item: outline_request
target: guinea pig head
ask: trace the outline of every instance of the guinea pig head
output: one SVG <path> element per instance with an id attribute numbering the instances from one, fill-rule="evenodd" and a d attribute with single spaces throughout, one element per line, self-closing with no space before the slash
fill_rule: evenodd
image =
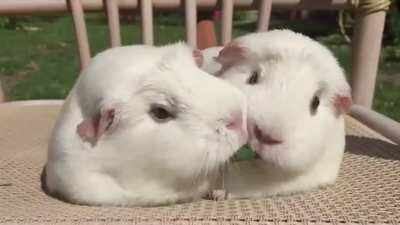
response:
<path id="1" fill-rule="evenodd" d="M 99 107 L 98 112 L 81 122 L 77 128 L 77 132 L 83 141 L 89 141 L 99 146 L 108 146 L 108 149 L 114 149 L 115 157 L 120 157 L 119 162 L 131 161 L 135 166 L 136 170 L 142 170 L 148 177 L 171 176 L 176 175 L 191 181 L 198 176 L 207 174 L 229 159 L 239 147 L 247 142 L 247 109 L 246 98 L 240 90 L 200 70 L 196 64 L 196 55 L 188 48 L 181 44 L 179 44 L 165 55 L 157 64 L 142 74 L 134 74 L 134 70 L 119 70 L 128 72 L 139 77 L 124 87 L 130 87 L 130 96 L 122 101 L 105 99 Z"/>
<path id="2" fill-rule="evenodd" d="M 278 53 L 274 52 L 262 55 L 253 53 L 252 49 L 233 43 L 234 48 L 230 45 L 226 46 L 220 53 L 217 59 L 222 65 L 223 69 L 220 76 L 241 89 L 247 97 L 249 106 L 248 117 L 249 144 L 260 157 L 274 167 L 279 168 L 283 171 L 294 173 L 306 170 L 323 155 L 330 138 L 331 133 L 341 129 L 339 120 L 348 110 L 351 105 L 350 87 L 346 81 L 342 70 L 331 55 L 328 60 L 320 60 L 317 53 L 302 52 L 298 54 L 289 50 Z"/>

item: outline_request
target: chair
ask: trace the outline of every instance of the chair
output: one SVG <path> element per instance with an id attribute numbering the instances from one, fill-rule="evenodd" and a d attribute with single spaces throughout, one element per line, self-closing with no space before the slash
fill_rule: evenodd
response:
<path id="1" fill-rule="evenodd" d="M 222 43 L 227 43 L 231 39 L 233 7 L 247 9 L 251 8 L 260 10 L 259 17 L 258 30 L 267 30 L 271 7 L 282 8 L 339 9 L 354 7 L 358 12 L 353 59 L 353 94 L 356 104 L 352 107 L 350 115 L 346 117 L 346 151 L 339 177 L 335 185 L 297 195 L 250 200 L 204 201 L 159 207 L 145 208 L 96 207 L 73 205 L 50 197 L 41 190 L 40 174 L 46 159 L 47 142 L 56 116 L 62 106 L 63 100 L 42 100 L 1 103 L 0 109 L 0 223 L 15 224 L 73 224 L 77 223 L 94 224 L 268 224 L 396 224 L 400 223 L 400 124 L 369 109 L 371 105 L 385 15 L 386 1 L 357 1 L 335 0 L 325 1 L 297 0 L 262 0 L 258 1 L 240 0 L 223 0 L 221 6 L 217 0 L 156 0 L 150 1 L 118 0 L 46 0 L 26 1 L 1 0 L 0 5 L 0 15 L 19 13 L 72 12 L 81 68 L 85 68 L 91 58 L 84 19 L 84 10 L 106 10 L 108 20 L 110 47 L 120 45 L 118 9 L 140 9 L 142 17 L 142 35 L 144 44 L 153 44 L 152 8 L 173 9 L 185 8 L 186 40 L 193 46 L 202 41 L 196 33 L 196 9 L 206 10 L 216 7 L 222 7 Z"/>

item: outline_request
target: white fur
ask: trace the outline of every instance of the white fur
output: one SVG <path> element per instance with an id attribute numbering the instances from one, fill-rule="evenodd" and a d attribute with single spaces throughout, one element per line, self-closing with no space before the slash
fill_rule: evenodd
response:
<path id="1" fill-rule="evenodd" d="M 192 50 L 183 44 L 179 43 L 163 47 L 137 46 L 121 47 L 107 50 L 94 57 L 88 67 L 83 71 L 69 95 L 56 123 L 49 145 L 48 160 L 46 166 L 46 182 L 48 190 L 74 203 L 97 205 L 119 205 L 142 206 L 157 205 L 199 199 L 207 193 L 213 184 L 216 170 L 247 140 L 246 123 L 238 130 L 226 129 L 226 123 L 232 113 L 238 113 L 246 121 L 246 98 L 240 91 L 228 84 L 198 69 L 192 57 Z M 121 112 L 119 124 L 112 132 L 104 134 L 95 145 L 83 141 L 77 133 L 77 125 L 85 119 L 95 115 L 102 105 L 116 104 Z M 167 104 L 172 101 L 178 113 L 176 119 L 160 123 L 154 120 L 149 114 L 150 104 Z"/>
<path id="2" fill-rule="evenodd" d="M 260 155 L 261 159 L 233 163 L 227 173 L 225 182 L 227 190 L 233 198 L 254 197 L 294 193 L 333 183 L 336 179 L 343 156 L 345 141 L 344 120 L 342 115 L 337 115 L 332 103 L 335 93 L 350 93 L 350 88 L 340 67 L 330 51 L 318 43 L 301 34 L 286 30 L 276 30 L 262 33 L 254 33 L 238 38 L 233 42 L 247 49 L 250 54 L 250 59 L 235 64 L 220 74 L 208 68 L 222 68 L 214 59 L 222 47 L 204 50 L 204 70 L 218 75 L 243 91 L 248 96 L 248 117 L 249 145 Z M 281 138 L 284 143 L 277 145 L 260 145 L 255 137 L 253 130 L 255 124 L 267 130 L 273 135 Z M 321 101 L 317 112 L 313 117 L 310 113 L 310 101 L 318 88 L 322 88 Z M 249 85 L 247 81 L 254 70 L 260 71 L 261 78 L 259 84 Z"/>
<path id="3" fill-rule="evenodd" d="M 214 75 L 218 73 L 218 72 L 221 68 L 221 65 L 217 62 L 215 61 L 215 57 L 218 56 L 218 55 L 220 51 L 223 47 L 218 46 L 216 47 L 212 47 L 202 50 L 203 60 L 203 62 L 201 68 L 202 69 L 207 72 Z"/>

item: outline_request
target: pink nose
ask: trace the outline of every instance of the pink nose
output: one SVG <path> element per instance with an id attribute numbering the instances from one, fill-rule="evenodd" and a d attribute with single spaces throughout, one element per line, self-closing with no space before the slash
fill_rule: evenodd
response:
<path id="1" fill-rule="evenodd" d="M 227 121 L 226 123 L 226 127 L 231 130 L 235 131 L 239 133 L 241 137 L 241 139 L 246 139 L 246 141 L 248 137 L 247 128 L 247 123 L 245 119 L 243 122 L 243 117 L 241 112 L 235 112 L 237 113 L 232 113 L 230 117 Z"/>
<path id="2" fill-rule="evenodd" d="M 242 115 L 239 113 L 233 113 L 226 123 L 226 127 L 229 129 L 234 130 L 242 130 L 243 128 L 243 122 Z"/>
<path id="3" fill-rule="evenodd" d="M 261 143 L 268 145 L 274 145 L 281 144 L 282 142 L 282 141 L 276 138 L 271 136 L 271 135 L 265 133 L 257 126 L 255 126 L 254 129 L 254 134 L 258 141 Z"/>

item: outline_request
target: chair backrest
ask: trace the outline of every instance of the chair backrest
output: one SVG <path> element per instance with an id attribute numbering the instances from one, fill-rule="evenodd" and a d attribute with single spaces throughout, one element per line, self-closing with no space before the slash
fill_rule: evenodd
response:
<path id="1" fill-rule="evenodd" d="M 84 68 L 89 63 L 90 55 L 90 50 L 84 17 L 83 5 L 81 0 L 67 0 L 72 14 L 74 26 L 77 42 L 81 68 Z M 104 8 L 107 16 L 110 47 L 121 46 L 118 0 L 103 0 Z M 197 0 L 187 0 L 182 2 L 185 12 L 185 21 L 186 39 L 187 43 L 195 47 L 203 40 L 197 40 Z M 143 44 L 152 45 L 154 44 L 153 26 L 153 1 L 147 0 L 139 0 L 138 4 L 141 14 L 142 40 Z M 222 44 L 228 43 L 232 38 L 232 27 L 234 4 L 234 0 L 222 0 L 222 23 L 221 34 Z M 264 31 L 268 29 L 268 25 L 271 9 L 272 0 L 261 0 L 258 8 L 259 14 L 258 27 L 257 31 Z M 177 4 L 170 1 L 171 5 Z M 169 1 L 164 1 L 166 5 Z"/>
<path id="2" fill-rule="evenodd" d="M 207 34 L 197 34 L 197 18 L 198 10 L 209 10 L 218 8 L 222 10 L 221 44 L 225 44 L 232 39 L 232 24 L 234 7 L 259 10 L 257 31 L 267 31 L 272 6 L 278 9 L 308 9 L 331 10 L 354 9 L 357 14 L 355 28 L 353 34 L 352 59 L 352 77 L 353 99 L 355 103 L 368 107 L 372 105 L 383 31 L 386 12 L 391 0 L 322 0 L 318 1 L 308 0 L 34 0 L 0 0 L 0 15 L 6 15 L 24 13 L 29 14 L 38 13 L 71 11 L 74 25 L 81 68 L 85 67 L 89 62 L 91 56 L 84 17 L 84 10 L 105 10 L 107 15 L 108 23 L 110 46 L 115 47 L 121 44 L 119 20 L 119 9 L 140 9 L 142 30 L 142 39 L 144 44 L 152 45 L 154 41 L 153 30 L 153 8 L 161 8 L 171 10 L 185 9 L 185 16 L 186 38 L 188 43 L 193 46 L 208 47 L 204 42 Z M 0 86 L 0 102 L 3 95 Z"/>

